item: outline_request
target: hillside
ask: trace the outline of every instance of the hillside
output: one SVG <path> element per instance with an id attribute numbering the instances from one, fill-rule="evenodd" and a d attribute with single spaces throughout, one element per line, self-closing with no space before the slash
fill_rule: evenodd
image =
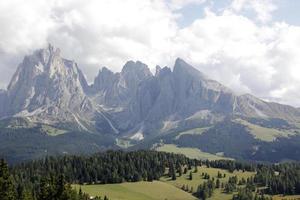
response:
<path id="1" fill-rule="evenodd" d="M 48 157 L 45 159 L 32 161 L 11 167 L 9 176 L 7 165 L 2 159 L 0 163 L 0 180 L 4 180 L 9 183 L 10 187 L 4 192 L 10 191 L 10 195 L 18 196 L 27 194 L 28 196 L 37 195 L 37 200 L 50 199 L 53 194 L 57 195 L 78 195 L 79 200 L 89 196 L 105 197 L 113 200 L 124 199 L 191 199 L 238 199 L 243 196 L 247 196 L 246 200 L 255 199 L 268 200 L 274 195 L 278 199 L 282 195 L 287 195 L 292 196 L 300 194 L 299 171 L 299 163 L 271 164 L 260 164 L 234 161 L 230 160 L 222 160 L 214 161 L 190 159 L 182 155 L 151 151 L 121 152 L 123 151 L 111 151 L 104 153 L 98 153 L 91 156 L 64 156 Z M 72 200 L 77 199 L 70 196 L 66 196 L 64 200 Z M 0 187 L 0 197 L 4 193 Z"/>
<path id="2" fill-rule="evenodd" d="M 196 200 L 197 198 L 188 193 L 185 192 L 169 184 L 163 182 L 157 181 L 149 182 L 127 183 L 117 184 L 95 185 L 85 185 L 81 186 L 77 185 L 74 186 L 78 191 L 80 187 L 83 192 L 90 194 L 92 196 L 105 196 L 105 195 L 109 196 L 111 200 L 157 200 L 165 199 L 180 200 Z"/>

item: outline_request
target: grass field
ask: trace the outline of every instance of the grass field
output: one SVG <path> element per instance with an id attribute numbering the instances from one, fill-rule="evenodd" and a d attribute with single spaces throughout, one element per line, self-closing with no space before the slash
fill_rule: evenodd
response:
<path id="1" fill-rule="evenodd" d="M 237 176 L 239 180 L 243 178 L 247 179 L 249 177 L 254 176 L 255 172 L 249 172 L 235 171 L 231 173 L 226 170 L 215 168 L 208 168 L 204 166 L 200 166 L 202 167 L 198 167 L 198 171 L 197 173 L 193 173 L 193 180 L 189 180 L 189 175 L 190 171 L 189 170 L 187 174 L 184 174 L 180 177 L 179 177 L 175 180 L 174 181 L 170 178 L 166 176 L 161 178 L 161 181 L 174 185 L 176 187 L 180 188 L 184 185 L 188 185 L 189 189 L 193 188 L 193 192 L 196 192 L 198 185 L 201 184 L 206 181 L 202 176 L 202 173 L 206 173 L 210 175 L 211 178 L 215 178 L 216 180 L 218 172 L 222 174 L 226 174 L 225 178 L 220 179 L 221 183 L 225 183 L 228 181 L 229 177 L 236 176 Z M 232 194 L 228 194 L 222 193 L 221 189 L 216 189 L 211 199 L 214 200 L 224 199 L 224 200 L 228 199 L 228 200 L 232 198 Z M 194 170 L 195 169 L 190 170 L 193 172 Z"/>
<path id="2" fill-rule="evenodd" d="M 236 119 L 236 121 L 248 127 L 249 130 L 252 135 L 257 139 L 259 139 L 263 141 L 270 142 L 274 141 L 277 137 L 288 137 L 295 134 L 293 131 L 282 130 L 278 130 L 273 128 L 268 128 L 252 124 L 244 120 L 240 119 Z"/>
<path id="3" fill-rule="evenodd" d="M 172 144 L 164 144 L 155 149 L 158 151 L 168 152 L 170 153 L 183 154 L 188 157 L 193 159 L 210 160 L 218 160 L 223 159 L 221 160 L 227 159 L 231 159 L 229 158 L 228 158 L 212 154 L 204 152 L 196 148 L 189 148 L 177 147 L 176 145 Z"/>
<path id="4" fill-rule="evenodd" d="M 198 199 L 192 196 L 191 192 L 186 192 L 181 190 L 182 185 L 187 185 L 189 189 L 193 188 L 193 192 L 196 192 L 198 185 L 206 181 L 202 176 L 202 172 L 209 174 L 211 178 L 217 178 L 218 171 L 222 174 L 226 174 L 225 177 L 220 179 L 221 183 L 226 183 L 230 177 L 237 176 L 239 180 L 243 178 L 247 179 L 255 174 L 254 172 L 249 172 L 235 171 L 232 173 L 226 170 L 215 168 L 209 168 L 202 166 L 198 168 L 198 172 L 193 174 L 193 180 L 189 180 L 189 175 L 190 171 L 194 172 L 194 169 L 190 170 L 187 174 L 183 174 L 180 178 L 178 176 L 176 180 L 172 180 L 167 176 L 162 177 L 160 181 L 146 182 L 124 183 L 116 184 L 80 185 L 73 185 L 78 191 L 81 186 L 82 191 L 92 196 L 99 196 L 104 197 L 106 194 L 110 200 L 194 200 Z M 209 200 L 231 200 L 233 194 L 229 194 L 223 193 L 221 189 L 215 189 L 213 195 Z M 300 200 L 300 195 L 290 196 L 283 196 L 277 195 L 273 196 L 273 200 Z"/>
<path id="5" fill-rule="evenodd" d="M 131 141 L 127 139 L 121 139 L 123 138 L 119 139 L 116 139 L 116 145 L 117 145 L 122 148 L 127 148 L 133 146 L 133 144 L 131 144 Z"/>
<path id="6" fill-rule="evenodd" d="M 202 128 L 197 128 L 189 130 L 182 132 L 179 133 L 175 138 L 175 139 L 179 139 L 181 136 L 186 135 L 200 135 L 205 131 L 209 129 L 211 127 L 206 127 Z"/>
<path id="7" fill-rule="evenodd" d="M 166 176 L 162 177 L 160 181 L 147 182 L 125 183 L 118 184 L 92 185 L 81 185 L 83 186 L 76 185 L 72 186 L 78 189 L 81 187 L 82 191 L 91 195 L 92 196 L 102 196 L 106 195 L 112 200 L 196 200 L 196 198 L 190 193 L 181 190 L 182 184 L 187 185 L 191 189 L 193 186 L 193 192 L 195 192 L 199 184 L 203 183 L 205 180 L 202 176 L 202 172 L 208 173 L 212 177 L 217 177 L 217 173 L 219 172 L 223 174 L 227 174 L 225 178 L 221 178 L 220 180 L 225 183 L 229 177 L 237 175 L 240 180 L 242 177 L 247 178 L 254 175 L 254 173 L 250 172 L 235 171 L 232 173 L 230 173 L 226 170 L 214 168 L 208 168 L 203 166 L 198 168 L 198 172 L 193 174 L 193 180 L 189 180 L 188 177 L 189 172 L 179 177 L 174 181 Z M 232 198 L 232 194 L 228 194 L 222 193 L 221 189 L 215 189 L 213 196 L 209 199 L 214 200 L 219 200 L 221 199 L 228 200 Z M 194 169 L 190 170 L 194 172 Z"/>
<path id="8" fill-rule="evenodd" d="M 273 195 L 272 200 L 300 200 L 300 195 L 287 196 L 277 195 L 275 196 L 274 197 Z"/>
<path id="9" fill-rule="evenodd" d="M 57 136 L 63 134 L 67 132 L 66 130 L 59 129 L 51 126 L 45 125 L 41 125 L 41 130 L 47 133 L 48 135 L 53 136 Z"/>
<path id="10" fill-rule="evenodd" d="M 271 198 L 274 200 L 300 200 L 300 195 L 286 196 L 278 195 L 276 195 Z"/>
<path id="11" fill-rule="evenodd" d="M 156 181 L 151 182 L 146 182 L 126 183 L 116 184 L 94 185 L 82 185 L 81 188 L 83 192 L 87 193 L 92 196 L 96 196 L 97 195 L 102 197 L 106 194 L 110 200 L 197 200 L 192 195 L 164 182 Z M 79 189 L 79 185 L 74 185 L 75 189 Z"/>

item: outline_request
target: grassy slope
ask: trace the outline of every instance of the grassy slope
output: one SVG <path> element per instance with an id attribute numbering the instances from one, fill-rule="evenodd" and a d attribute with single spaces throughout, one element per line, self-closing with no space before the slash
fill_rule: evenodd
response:
<path id="1" fill-rule="evenodd" d="M 198 167 L 198 172 L 193 174 L 193 180 L 189 180 L 189 172 L 186 174 L 184 174 L 180 177 L 176 177 L 178 178 L 174 181 L 172 180 L 168 177 L 162 177 L 161 180 L 162 181 L 180 188 L 184 185 L 188 185 L 188 186 L 190 190 L 192 186 L 193 188 L 193 192 L 196 192 L 198 185 L 201 184 L 207 180 L 203 179 L 202 174 L 203 172 L 209 174 L 211 178 L 217 178 L 218 171 L 223 174 L 225 173 L 226 177 L 220 179 L 221 183 L 223 182 L 223 183 L 227 182 L 229 177 L 236 176 L 237 176 L 239 180 L 242 178 L 247 178 L 254 175 L 254 173 L 253 172 L 249 172 L 235 171 L 231 173 L 226 170 L 215 168 L 208 168 L 204 166 L 200 167 Z M 233 195 L 222 193 L 221 189 L 216 189 L 211 199 L 215 200 L 222 199 L 226 200 L 227 199 L 231 199 Z M 192 169 L 192 173 L 195 170 L 193 169 Z"/>
<path id="2" fill-rule="evenodd" d="M 106 195 L 112 200 L 160 200 L 164 199 L 175 200 L 193 200 L 197 199 L 190 194 L 192 193 L 185 192 L 180 189 L 183 184 L 189 186 L 189 188 L 193 187 L 194 191 L 195 192 L 199 184 L 200 184 L 207 180 L 202 178 L 202 172 L 208 173 L 212 177 L 216 177 L 219 170 L 222 174 L 226 173 L 226 177 L 219 180 L 225 183 L 229 177 L 237 175 L 240 180 L 242 177 L 246 178 L 254 175 L 254 173 L 248 172 L 235 171 L 234 173 L 230 173 L 226 170 L 214 168 L 198 167 L 198 172 L 193 174 L 193 180 L 189 180 L 188 177 L 189 172 L 173 181 L 168 177 L 162 177 L 160 181 L 147 182 L 125 183 L 117 184 L 95 185 L 85 185 L 81 186 L 83 192 L 87 193 L 93 196 L 102 196 Z M 221 189 L 216 189 L 211 199 L 214 200 L 224 199 L 225 200 L 229 200 L 232 198 L 232 194 L 228 194 L 222 193 Z M 79 189 L 79 185 L 74 185 L 75 188 Z"/>
<path id="3" fill-rule="evenodd" d="M 211 127 L 206 127 L 202 128 L 198 128 L 192 129 L 182 132 L 179 133 L 175 138 L 175 139 L 179 139 L 181 136 L 186 135 L 200 135 L 204 132 L 210 128 Z"/>
<path id="4" fill-rule="evenodd" d="M 81 186 L 83 192 L 87 193 L 93 196 L 102 196 L 107 195 L 110 200 L 162 200 L 166 199 L 173 200 L 197 200 L 192 195 L 181 190 L 169 184 L 163 182 L 157 181 L 149 182 L 125 183 L 117 184 L 95 185 L 85 185 Z M 79 188 L 76 184 L 74 187 Z"/>
<path id="5" fill-rule="evenodd" d="M 271 198 L 274 200 L 300 200 L 300 195 L 286 196 L 278 195 L 276 195 Z"/>
<path id="6" fill-rule="evenodd" d="M 176 145 L 170 144 L 164 144 L 155 149 L 158 151 L 168 152 L 172 153 L 183 154 L 188 157 L 194 159 L 198 159 L 207 160 L 205 159 L 212 160 L 228 159 L 230 158 L 228 158 L 204 152 L 196 148 L 189 148 L 177 147 Z"/>
<path id="7" fill-rule="evenodd" d="M 221 183 L 226 183 L 229 177 L 237 176 L 239 180 L 242 178 L 247 178 L 252 176 L 255 174 L 253 172 L 249 172 L 235 171 L 231 173 L 226 170 L 215 168 L 208 168 L 204 166 L 198 168 L 198 172 L 193 174 L 193 180 L 189 180 L 189 172 L 179 177 L 174 181 L 166 176 L 162 177 L 160 181 L 147 182 L 125 183 L 117 184 L 95 185 L 82 185 L 81 187 L 84 192 L 89 194 L 93 196 L 102 196 L 106 195 L 112 200 L 180 200 L 196 200 L 197 198 L 193 197 L 191 193 L 185 192 L 180 189 L 183 185 L 188 185 L 189 189 L 193 188 L 193 192 L 195 192 L 199 184 L 201 184 L 207 180 L 202 178 L 202 172 L 210 174 L 211 179 L 213 176 L 216 180 L 218 171 L 223 174 L 225 173 L 226 177 L 220 179 Z M 232 200 L 232 194 L 223 193 L 221 189 L 215 189 L 213 195 L 209 200 Z M 296 200 L 300 199 L 300 195 L 292 196 L 283 196 L 277 195 L 272 198 L 275 200 Z M 79 190 L 79 185 L 72 186 Z M 193 173 L 194 169 L 191 170 Z"/>
<path id="8" fill-rule="evenodd" d="M 55 136 L 60 135 L 68 132 L 66 131 L 68 130 L 59 129 L 52 126 L 46 125 L 41 125 L 41 130 L 51 136 Z"/>
<path id="9" fill-rule="evenodd" d="M 280 130 L 273 128 L 268 128 L 252 124 L 244 120 L 238 119 L 235 121 L 238 122 L 248 127 L 249 130 L 252 135 L 257 139 L 259 139 L 263 141 L 270 142 L 274 141 L 277 137 L 288 137 L 295 134 L 294 132 L 285 130 Z"/>

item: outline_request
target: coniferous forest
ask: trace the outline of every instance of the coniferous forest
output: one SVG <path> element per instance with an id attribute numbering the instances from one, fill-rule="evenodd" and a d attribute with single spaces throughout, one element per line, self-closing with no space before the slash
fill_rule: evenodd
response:
<path id="1" fill-rule="evenodd" d="M 182 155 L 152 151 L 136 151 L 132 152 L 114 151 L 109 151 L 104 153 L 98 153 L 91 156 L 70 156 L 48 157 L 38 160 L 24 163 L 9 167 L 7 163 L 2 159 L 0 162 L 0 200 L 77 200 L 90 199 L 89 195 L 72 188 L 71 184 L 101 184 L 158 180 L 166 174 L 173 180 L 190 170 L 197 171 L 197 166 L 204 165 L 209 168 L 225 169 L 231 172 L 238 170 L 255 172 L 255 176 L 245 180 L 240 180 L 236 177 L 229 177 L 228 181 L 225 185 L 221 184 L 219 178 L 223 178 L 224 174 L 218 173 L 217 178 L 212 178 L 207 174 L 201 174 L 206 181 L 198 186 L 197 191 L 193 195 L 200 199 L 206 199 L 212 196 L 215 189 L 222 187 L 226 193 L 233 194 L 233 200 L 257 200 L 270 199 L 272 195 L 280 194 L 289 195 L 300 194 L 300 163 L 268 164 L 258 164 L 226 160 L 212 161 L 202 161 L 194 159 L 190 159 Z M 95 199 L 109 199 L 108 195 L 101 197 L 92 197 Z M 193 173 L 191 172 L 188 177 L 193 180 Z M 181 189 L 188 190 L 184 185 Z M 237 187 L 242 184 L 246 187 Z"/>

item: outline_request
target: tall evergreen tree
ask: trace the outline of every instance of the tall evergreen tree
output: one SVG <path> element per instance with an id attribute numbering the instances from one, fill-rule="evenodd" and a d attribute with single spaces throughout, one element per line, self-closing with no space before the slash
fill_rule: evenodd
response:
<path id="1" fill-rule="evenodd" d="M 5 159 L 1 159 L 0 162 L 0 199 L 3 200 L 15 200 L 16 198 L 16 194 L 14 185 L 12 179 L 11 175 L 10 175 L 7 163 L 3 160 Z"/>
<path id="2" fill-rule="evenodd" d="M 193 180 L 193 175 L 191 171 L 189 175 L 189 180 Z"/>

